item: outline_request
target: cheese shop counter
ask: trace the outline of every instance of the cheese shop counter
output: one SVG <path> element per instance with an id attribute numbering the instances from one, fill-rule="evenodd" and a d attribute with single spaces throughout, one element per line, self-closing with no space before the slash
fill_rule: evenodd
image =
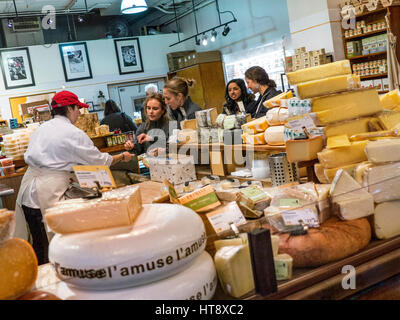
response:
<path id="1" fill-rule="evenodd" d="M 185 283 L 189 295 L 192 289 L 190 282 L 195 280 L 186 273 L 204 271 L 201 278 L 192 286 L 202 285 L 201 280 L 208 284 L 202 288 L 213 288 L 201 295 L 200 299 L 227 300 L 237 299 L 246 300 L 291 299 L 346 299 L 366 289 L 384 281 L 398 274 L 400 262 L 400 236 L 385 240 L 379 240 L 373 239 L 362 249 L 341 259 L 315 267 L 294 267 L 289 280 L 277 280 L 277 291 L 263 296 L 256 293 L 254 289 L 234 296 L 228 295 L 222 287 L 221 279 L 216 276 L 214 266 L 210 265 L 212 259 L 218 271 L 217 247 L 224 249 L 228 253 L 233 247 L 225 246 L 217 241 L 240 241 L 244 239 L 242 235 L 259 228 L 272 228 L 264 217 L 257 219 L 249 219 L 237 228 L 242 232 L 236 239 L 225 237 L 233 232 L 223 231 L 216 234 L 215 227 L 209 218 L 226 211 L 234 212 L 237 207 L 233 201 L 221 201 L 219 205 L 215 206 L 208 204 L 209 209 L 202 212 L 196 211 L 204 225 L 205 237 L 201 236 L 202 241 L 197 241 L 195 245 L 204 246 L 206 251 L 196 257 L 192 265 L 181 272 L 169 278 L 145 285 L 126 288 L 119 291 L 121 296 L 109 295 L 110 291 L 90 291 L 72 289 L 60 282 L 55 273 L 53 267 L 49 264 L 39 266 L 38 276 L 35 283 L 35 289 L 44 291 L 49 290 L 53 294 L 62 293 L 62 298 L 111 299 L 116 297 L 120 299 L 128 299 L 122 294 L 128 294 L 133 300 L 138 297 L 142 299 L 158 297 L 154 295 L 157 290 L 168 292 L 167 286 L 174 286 L 174 281 Z M 139 217 L 146 220 L 147 210 L 151 210 L 151 204 L 161 205 L 169 202 L 169 197 L 162 199 L 162 192 L 164 184 L 152 181 L 147 181 L 133 185 L 139 188 L 141 201 L 144 209 Z M 66 253 L 55 253 L 53 244 L 53 255 L 57 255 L 59 259 L 69 260 Z M 362 228 L 362 221 L 355 220 L 351 228 Z M 169 292 L 169 299 L 182 299 L 181 295 Z M 60 237 L 56 242 L 57 246 L 66 245 Z M 76 286 L 84 285 L 84 279 L 77 279 Z M 247 274 L 249 266 L 243 266 L 242 274 Z M 272 250 L 276 250 L 274 245 L 275 234 L 272 238 Z M 192 251 L 187 254 L 193 254 L 197 247 L 192 245 Z M 239 280 L 245 281 L 240 274 L 236 274 Z M 184 235 L 175 234 L 174 238 L 178 239 Z M 183 195 L 179 200 L 182 204 L 185 200 Z M 177 209 L 181 207 L 183 212 L 188 209 L 180 205 Z M 228 194 L 216 193 L 225 198 Z M 337 221 L 332 219 L 331 228 Z M 163 237 L 160 233 L 161 238 L 167 239 L 167 233 Z M 243 251 L 245 246 L 236 247 Z M 188 201 L 192 201 L 195 195 L 192 195 Z M 157 263 L 165 265 L 160 259 Z M 193 223 L 192 228 L 199 229 Z M 171 225 L 171 232 L 176 229 Z M 332 238 L 327 231 L 326 236 Z M 192 235 L 194 240 L 198 235 Z M 281 242 L 278 249 L 281 250 Z M 153 247 L 153 251 L 159 250 Z M 261 203 L 257 202 L 255 207 Z M 69 241 L 74 237 L 70 236 Z M 80 263 L 79 258 L 76 263 Z"/>

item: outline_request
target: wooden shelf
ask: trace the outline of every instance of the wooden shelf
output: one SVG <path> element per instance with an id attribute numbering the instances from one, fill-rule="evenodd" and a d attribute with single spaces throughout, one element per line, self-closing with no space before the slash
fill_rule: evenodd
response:
<path id="1" fill-rule="evenodd" d="M 126 151 L 124 145 L 119 145 L 115 146 L 102 148 L 99 148 L 100 152 L 109 153 L 119 152 L 122 151 Z"/>
<path id="2" fill-rule="evenodd" d="M 348 60 L 352 61 L 354 60 L 363 59 L 371 57 L 373 57 L 382 55 L 386 55 L 387 53 L 387 51 L 384 51 L 380 52 L 364 55 L 348 58 Z"/>
<path id="3" fill-rule="evenodd" d="M 228 149 L 248 151 L 262 152 L 273 151 L 281 151 L 285 152 L 286 148 L 283 144 L 283 146 L 259 145 L 242 144 L 232 145 L 225 145 L 221 143 L 215 143 L 213 144 L 178 144 L 178 148 L 182 147 L 204 149 L 210 149 L 211 151 Z"/>
<path id="4" fill-rule="evenodd" d="M 383 91 L 378 91 L 378 94 L 384 94 L 389 93 L 389 90 L 381 90 Z"/>
<path id="5" fill-rule="evenodd" d="M 369 36 L 384 33 L 388 32 L 387 31 L 386 27 L 385 29 L 373 31 L 372 32 L 364 33 L 360 35 L 357 35 L 345 38 L 346 41 L 353 40 L 359 38 L 363 38 Z"/>
<path id="6" fill-rule="evenodd" d="M 387 8 L 382 8 L 372 11 L 365 12 L 361 14 L 357 15 L 356 14 L 356 18 L 364 17 L 366 16 L 375 14 L 385 12 L 383 11 L 387 11 Z"/>
<path id="7" fill-rule="evenodd" d="M 360 76 L 360 79 L 363 80 L 374 79 L 379 78 L 383 78 L 388 76 L 387 72 L 382 74 L 371 75 L 365 76 Z"/>

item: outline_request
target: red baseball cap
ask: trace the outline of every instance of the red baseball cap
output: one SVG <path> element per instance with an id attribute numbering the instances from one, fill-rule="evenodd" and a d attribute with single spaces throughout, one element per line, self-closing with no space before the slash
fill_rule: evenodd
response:
<path id="1" fill-rule="evenodd" d="M 87 108 L 90 106 L 88 105 L 80 102 L 77 96 L 73 93 L 69 91 L 64 90 L 55 94 L 52 100 L 57 103 L 53 105 L 52 104 L 52 108 L 67 106 L 72 105 L 76 105 L 80 107 L 78 108 Z"/>

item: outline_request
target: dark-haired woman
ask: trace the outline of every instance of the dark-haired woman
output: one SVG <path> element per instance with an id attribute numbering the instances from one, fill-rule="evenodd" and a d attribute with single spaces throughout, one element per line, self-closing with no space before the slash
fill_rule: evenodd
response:
<path id="1" fill-rule="evenodd" d="M 251 115 L 253 119 L 259 118 L 263 116 L 267 113 L 268 109 L 262 104 L 266 101 L 276 96 L 282 92 L 276 89 L 276 82 L 270 79 L 266 71 L 262 68 L 258 66 L 255 66 L 248 69 L 245 73 L 245 78 L 247 85 L 252 91 L 254 93 L 260 93 L 258 100 L 251 106 L 250 111 Z"/>
<path id="2" fill-rule="evenodd" d="M 108 125 L 111 132 L 118 129 L 122 132 L 129 132 L 131 131 L 136 132 L 137 128 L 136 126 L 130 117 L 121 111 L 117 104 L 112 100 L 108 100 L 105 105 L 104 117 L 100 123 L 102 125 Z"/>
<path id="3" fill-rule="evenodd" d="M 254 101 L 254 96 L 248 93 L 244 80 L 240 79 L 234 79 L 229 81 L 226 87 L 225 96 L 226 100 L 226 104 L 224 104 L 223 109 L 223 114 L 232 115 L 243 113 L 245 114 L 250 113 L 250 108 Z"/>
<path id="4" fill-rule="evenodd" d="M 172 125 L 169 120 L 167 107 L 161 94 L 157 93 L 148 95 L 144 103 L 146 114 L 146 121 L 140 125 L 136 132 L 136 137 L 134 142 L 128 141 L 125 144 L 125 150 L 132 150 L 134 154 L 139 155 L 146 153 L 157 156 L 158 153 L 166 150 L 167 144 L 169 137 L 170 130 L 173 131 Z"/>
<path id="5" fill-rule="evenodd" d="M 53 118 L 40 126 L 32 135 L 27 150 L 24 155 L 25 162 L 28 164 L 28 168 L 22 180 L 16 203 L 16 215 L 17 219 L 16 234 L 24 235 L 24 215 L 32 237 L 32 243 L 40 265 L 46 263 L 48 259 L 48 242 L 52 235 L 51 233 L 47 234 L 43 223 L 45 210 L 62 199 L 65 192 L 68 188 L 72 178 L 73 166 L 80 165 L 111 165 L 122 161 L 127 162 L 132 159 L 132 155 L 127 152 L 112 156 L 107 153 L 101 153 L 86 133 L 81 130 L 74 125 L 80 115 L 80 108 L 88 108 L 88 105 L 81 103 L 74 93 L 67 91 L 62 91 L 53 96 L 51 105 Z"/>

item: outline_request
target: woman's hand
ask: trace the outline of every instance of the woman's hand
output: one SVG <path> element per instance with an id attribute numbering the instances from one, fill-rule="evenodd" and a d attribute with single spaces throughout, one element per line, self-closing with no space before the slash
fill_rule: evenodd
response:
<path id="1" fill-rule="evenodd" d="M 153 137 L 150 136 L 144 133 L 142 134 L 140 134 L 137 138 L 139 143 L 142 144 L 145 142 L 149 142 L 153 141 Z"/>
<path id="2" fill-rule="evenodd" d="M 166 149 L 164 148 L 155 148 L 150 150 L 146 153 L 150 156 L 157 157 L 159 155 L 165 154 L 166 153 Z"/>
<path id="3" fill-rule="evenodd" d="M 124 145 L 125 149 L 126 150 L 128 151 L 133 149 L 134 147 L 134 143 L 132 141 L 128 140 Z"/>
<path id="4" fill-rule="evenodd" d="M 123 152 L 122 162 L 123 160 L 123 162 L 127 162 L 131 161 L 134 156 L 135 155 L 128 152 L 124 151 L 126 152 Z"/>

